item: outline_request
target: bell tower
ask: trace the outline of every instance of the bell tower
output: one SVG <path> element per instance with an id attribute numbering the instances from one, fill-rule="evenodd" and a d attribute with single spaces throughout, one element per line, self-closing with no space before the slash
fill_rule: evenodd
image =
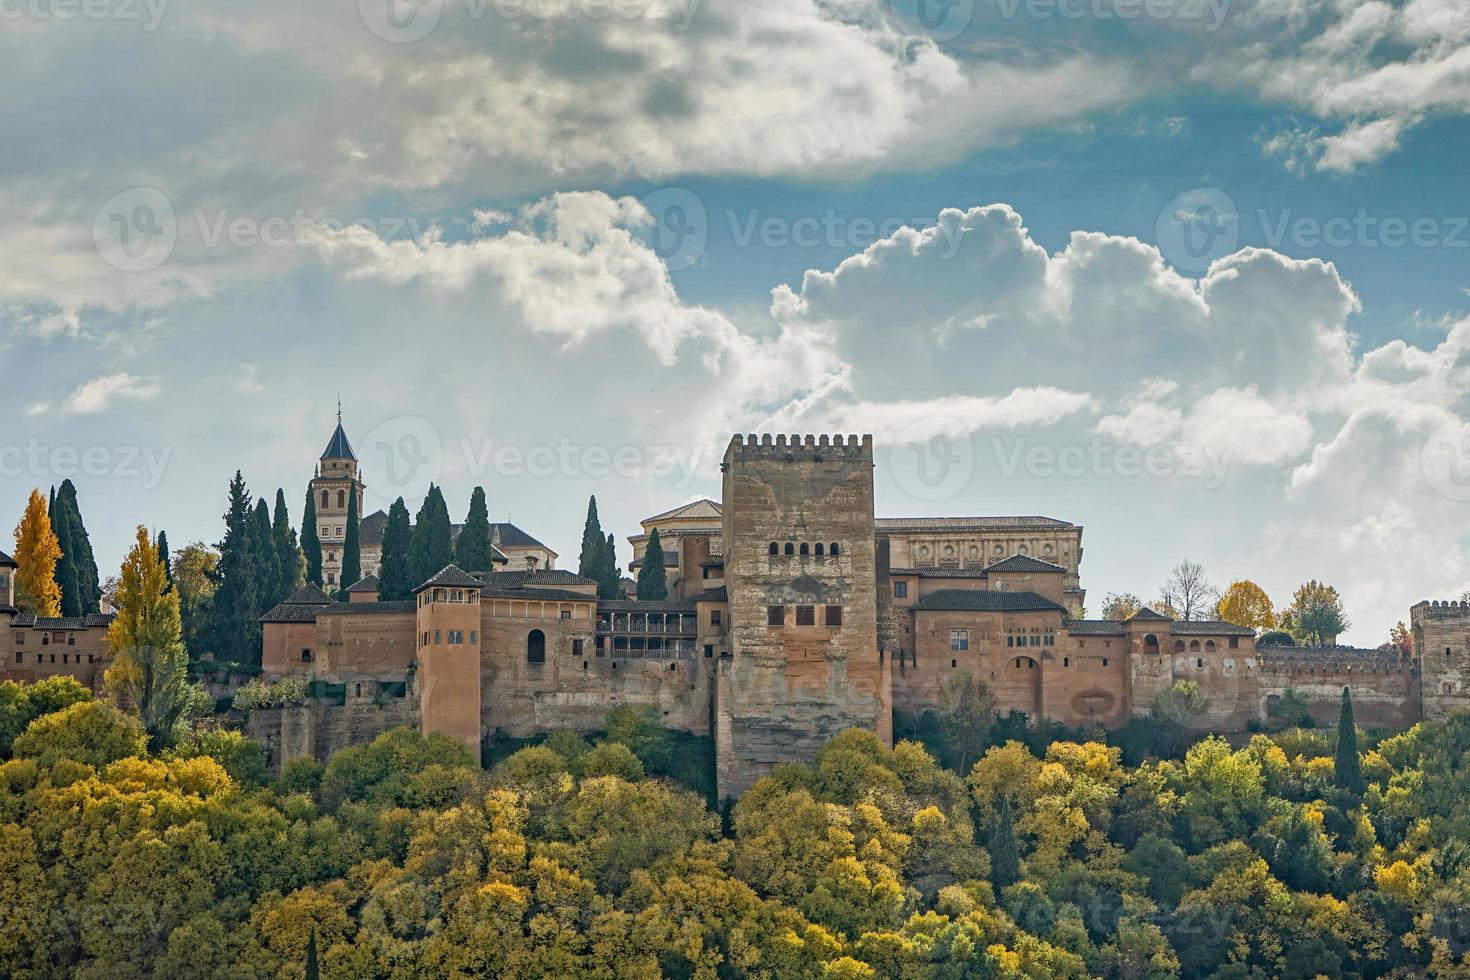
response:
<path id="1" fill-rule="evenodd" d="M 356 494 L 356 510 L 360 522 L 363 512 L 365 486 L 360 478 L 359 463 L 343 427 L 341 405 L 339 400 L 336 427 L 327 447 L 320 458 L 310 485 L 316 508 L 317 532 L 321 544 L 323 585 L 331 592 L 355 583 L 340 581 L 343 548 L 345 544 L 349 494 Z"/>

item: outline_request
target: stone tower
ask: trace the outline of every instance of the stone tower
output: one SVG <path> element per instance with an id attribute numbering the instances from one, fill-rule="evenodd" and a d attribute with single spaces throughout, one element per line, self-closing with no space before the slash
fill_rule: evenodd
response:
<path id="1" fill-rule="evenodd" d="M 1172 687 L 1175 678 L 1174 663 L 1169 634 L 1171 623 L 1168 618 L 1146 606 L 1136 612 L 1123 623 L 1127 657 L 1128 697 L 1131 715 L 1148 717 L 1157 698 Z"/>
<path id="2" fill-rule="evenodd" d="M 1452 711 L 1470 709 L 1470 605 L 1462 601 L 1421 601 L 1411 608 L 1411 630 L 1420 673 L 1420 695 L 1423 715 L 1426 720 L 1443 721 Z"/>
<path id="3" fill-rule="evenodd" d="M 723 460 L 723 539 L 729 606 L 729 655 L 719 663 L 715 696 L 717 771 L 721 798 L 736 795 L 781 763 L 810 760 L 821 745 L 846 728 L 864 728 L 892 742 L 891 688 L 887 666 L 875 640 L 877 623 L 872 438 L 735 436 Z"/>
<path id="4" fill-rule="evenodd" d="M 356 493 L 359 519 L 363 516 L 363 497 L 365 486 L 360 478 L 359 463 L 344 430 L 339 406 L 336 428 L 326 449 L 321 456 L 310 487 L 315 500 L 318 536 L 321 544 L 323 585 L 330 593 L 354 583 L 340 581 L 343 548 L 345 543 L 349 493 Z"/>
<path id="5" fill-rule="evenodd" d="M 481 582 L 452 564 L 416 589 L 417 617 L 417 681 L 422 735 L 438 732 L 456 738 L 470 748 L 478 764 L 481 756 L 481 672 L 480 637 L 481 621 Z"/>

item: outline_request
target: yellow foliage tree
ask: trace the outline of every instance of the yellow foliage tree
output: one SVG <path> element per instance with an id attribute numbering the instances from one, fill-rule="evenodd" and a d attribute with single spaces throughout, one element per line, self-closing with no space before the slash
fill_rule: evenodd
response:
<path id="1" fill-rule="evenodd" d="M 1222 596 L 1217 607 L 1217 615 L 1220 620 L 1236 625 L 1260 630 L 1274 628 L 1277 624 L 1277 619 L 1272 601 L 1262 588 L 1250 580 L 1241 580 L 1233 583 Z"/>
<path id="2" fill-rule="evenodd" d="M 39 617 L 56 617 L 60 615 L 61 591 L 55 579 L 56 566 L 62 552 L 47 512 L 46 498 L 37 490 L 33 489 L 23 516 L 14 533 L 16 552 L 14 557 L 19 567 L 15 582 L 16 600 L 20 608 Z"/>

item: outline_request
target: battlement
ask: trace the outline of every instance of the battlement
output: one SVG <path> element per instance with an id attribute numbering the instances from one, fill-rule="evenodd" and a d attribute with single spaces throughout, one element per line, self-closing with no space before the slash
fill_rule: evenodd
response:
<path id="1" fill-rule="evenodd" d="M 873 437 L 869 435 L 851 435 L 765 434 L 734 435 L 726 452 L 726 461 L 736 458 L 750 459 L 804 461 L 835 459 L 864 460 L 871 463 L 873 458 Z"/>
<path id="2" fill-rule="evenodd" d="M 1411 622 L 1417 622 L 1427 619 L 1470 619 L 1470 603 L 1462 601 L 1446 600 L 1423 600 L 1411 607 Z"/>
<path id="3" fill-rule="evenodd" d="M 1258 651 L 1261 668 L 1265 673 L 1290 675 L 1347 672 L 1412 675 L 1417 671 L 1414 659 L 1395 650 L 1369 649 L 1346 647 L 1307 648 L 1285 647 L 1269 647 Z"/>

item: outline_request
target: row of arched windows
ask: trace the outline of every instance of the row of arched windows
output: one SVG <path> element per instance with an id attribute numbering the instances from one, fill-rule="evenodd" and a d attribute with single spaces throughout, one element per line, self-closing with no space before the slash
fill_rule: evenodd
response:
<path id="1" fill-rule="evenodd" d="M 769 556 L 778 556 L 784 553 L 785 556 L 808 556 L 813 555 L 817 557 L 836 556 L 840 555 L 840 547 L 839 543 L 834 542 L 827 546 L 820 542 L 815 544 L 786 542 L 783 547 L 780 543 L 772 541 L 769 546 Z"/>
<path id="2" fill-rule="evenodd" d="M 1203 646 L 1204 652 L 1215 652 L 1216 648 L 1216 643 L 1212 640 L 1206 640 Z M 1197 640 L 1189 642 L 1188 649 L 1191 652 L 1201 652 L 1201 643 Z M 1183 640 L 1176 640 L 1174 646 L 1175 652 L 1183 652 L 1187 649 Z"/>

